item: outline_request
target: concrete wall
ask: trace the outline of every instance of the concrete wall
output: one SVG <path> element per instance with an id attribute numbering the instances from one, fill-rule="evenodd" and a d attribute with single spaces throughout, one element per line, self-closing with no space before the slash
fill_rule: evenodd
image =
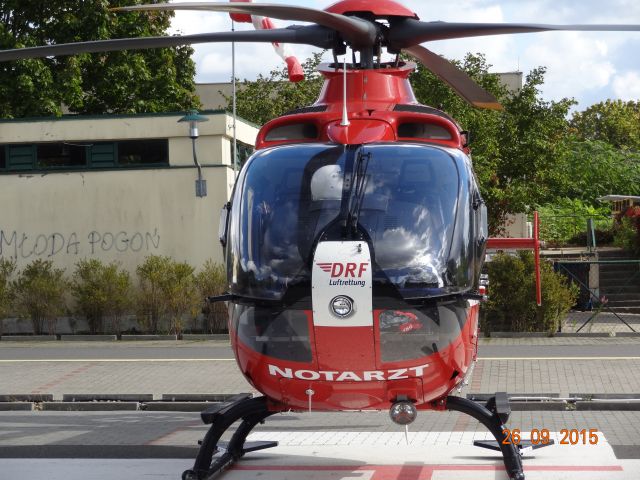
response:
<path id="1" fill-rule="evenodd" d="M 531 223 L 527 221 L 527 215 L 523 213 L 520 213 L 507 215 L 504 226 L 505 226 L 504 234 L 499 236 L 506 238 L 529 238 L 532 236 L 531 227 Z"/>
<path id="2" fill-rule="evenodd" d="M 82 258 L 98 258 L 104 261 L 117 261 L 131 271 L 150 254 L 168 255 L 197 267 L 210 258 L 222 262 L 222 251 L 217 238 L 220 207 L 228 200 L 235 178 L 231 163 L 231 118 L 225 114 L 208 115 L 210 121 L 200 124 L 200 137 L 197 141 L 198 155 L 208 187 L 208 196 L 200 199 L 195 196 L 196 173 L 186 124 L 177 122 L 181 115 L 110 117 L 86 119 L 0 122 L 0 144 L 73 141 L 169 138 L 170 167 L 146 169 L 125 168 L 103 171 L 27 172 L 0 174 L 0 256 L 17 259 L 19 269 L 36 258 L 51 259 L 58 266 L 73 270 L 74 264 Z M 254 144 L 257 129 L 241 122 L 238 127 L 239 141 Z"/>

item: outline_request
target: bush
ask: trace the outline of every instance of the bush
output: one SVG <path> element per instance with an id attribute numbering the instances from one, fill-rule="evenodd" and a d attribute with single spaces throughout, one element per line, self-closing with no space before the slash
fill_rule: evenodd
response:
<path id="1" fill-rule="evenodd" d="M 619 220 L 614 229 L 614 244 L 619 247 L 627 251 L 640 256 L 640 207 L 630 207 Z"/>
<path id="2" fill-rule="evenodd" d="M 13 297 L 13 290 L 11 287 L 11 278 L 16 268 L 16 262 L 13 260 L 8 260 L 0 257 L 0 336 L 3 332 L 3 319 L 10 314 Z"/>
<path id="3" fill-rule="evenodd" d="M 54 334 L 56 319 L 65 311 L 65 293 L 67 289 L 68 283 L 64 278 L 64 270 L 53 268 L 53 261 L 36 259 L 22 270 L 13 284 L 13 288 L 15 295 L 15 308 L 20 315 L 31 319 L 33 327 L 33 333 L 38 335 L 43 333 L 46 321 L 49 334 Z"/>
<path id="4" fill-rule="evenodd" d="M 586 238 L 587 222 L 590 217 L 594 220 L 596 231 L 611 231 L 612 223 L 609 207 L 595 207 L 576 199 L 564 199 L 557 200 L 556 204 L 539 207 L 540 219 L 540 236 L 551 246 L 576 245 L 586 245 Z"/>
<path id="5" fill-rule="evenodd" d="M 151 255 L 145 258 L 145 262 L 136 269 L 140 282 L 140 291 L 138 297 L 138 312 L 141 322 L 146 329 L 154 333 L 158 333 L 160 320 L 164 317 L 169 317 L 169 332 L 180 335 L 184 327 L 183 319 L 185 315 L 190 314 L 192 318 L 198 313 L 199 301 L 194 280 L 194 268 L 187 264 L 178 262 L 166 256 Z"/>
<path id="6" fill-rule="evenodd" d="M 614 229 L 604 229 L 596 228 L 594 232 L 595 234 L 596 246 L 598 247 L 606 245 L 610 245 L 614 243 Z M 567 244 L 572 245 L 586 246 L 588 243 L 587 234 L 586 230 L 568 239 Z"/>
<path id="7" fill-rule="evenodd" d="M 106 264 L 96 259 L 78 261 L 75 269 L 71 289 L 72 293 L 76 300 L 76 311 L 86 317 L 89 324 L 90 333 L 94 334 L 104 332 L 104 318 L 109 317 L 113 318 L 113 329 L 116 333 L 120 333 L 120 321 L 130 304 L 130 293 L 131 283 L 129 273 L 119 269 L 116 263 Z"/>
<path id="8" fill-rule="evenodd" d="M 203 303 L 202 312 L 205 316 L 205 333 L 222 333 L 227 331 L 227 311 L 226 304 L 222 302 L 211 304 L 205 300 L 209 297 L 221 295 L 227 291 L 227 283 L 226 270 L 224 265 L 214 263 L 212 260 L 208 260 L 204 265 L 201 271 L 196 275 L 195 282 Z"/>
<path id="9" fill-rule="evenodd" d="M 536 306 L 534 257 L 531 252 L 523 251 L 516 255 L 498 254 L 488 264 L 489 282 L 489 300 L 483 307 L 482 328 L 485 333 L 493 331 L 522 332 L 546 332 L 550 334 L 557 332 L 561 322 L 569 310 L 575 303 L 579 291 L 576 285 L 568 285 L 564 276 L 555 272 L 548 262 L 541 262 L 542 293 L 542 307 Z"/>

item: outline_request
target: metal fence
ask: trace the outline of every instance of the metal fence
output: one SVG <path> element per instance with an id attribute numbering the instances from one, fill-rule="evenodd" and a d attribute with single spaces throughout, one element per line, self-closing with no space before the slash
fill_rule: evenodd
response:
<path id="1" fill-rule="evenodd" d="M 637 332 L 625 319 L 621 313 L 640 313 L 640 260 L 616 260 L 554 261 L 555 270 L 563 274 L 573 283 L 577 284 L 580 288 L 580 294 L 577 307 L 582 310 L 592 311 L 591 315 L 580 327 L 577 332 L 582 330 L 604 312 L 610 313 L 620 322 L 627 326 L 633 332 Z"/>

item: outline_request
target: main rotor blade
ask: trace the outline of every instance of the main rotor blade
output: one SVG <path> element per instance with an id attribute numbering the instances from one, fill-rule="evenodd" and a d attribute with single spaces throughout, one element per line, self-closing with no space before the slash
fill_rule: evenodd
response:
<path id="1" fill-rule="evenodd" d="M 336 35 L 332 30 L 315 25 L 310 26 L 294 26 L 283 29 L 278 29 L 255 31 L 242 31 L 199 34 L 180 36 L 147 37 L 103 40 L 7 50 L 0 51 L 0 62 L 31 58 L 41 58 L 55 56 L 73 55 L 83 53 L 93 53 L 139 49 L 161 48 L 203 43 L 224 42 L 251 42 L 303 44 L 307 44 L 322 48 L 330 48 L 334 43 Z"/>
<path id="2" fill-rule="evenodd" d="M 502 110 L 503 108 L 499 102 L 493 95 L 482 88 L 470 77 L 463 71 L 449 61 L 429 50 L 421 46 L 414 46 L 403 50 L 418 59 L 425 67 L 445 82 L 464 99 L 473 106 L 485 109 Z"/>
<path id="3" fill-rule="evenodd" d="M 560 25 L 538 24 L 502 23 L 460 23 L 438 22 L 423 22 L 412 19 L 407 19 L 393 25 L 389 35 L 389 44 L 395 48 L 400 49 L 430 41 L 492 35 L 530 33 L 552 31 L 640 31 L 640 25 Z"/>
<path id="4" fill-rule="evenodd" d="M 257 4 L 210 2 L 185 2 L 183 3 L 174 3 L 152 4 L 113 8 L 112 11 L 146 11 L 169 10 L 188 10 L 221 12 L 256 15 L 284 20 L 309 22 L 318 24 L 337 31 L 354 46 L 374 46 L 377 34 L 377 29 L 373 23 L 357 18 L 344 16 L 306 7 L 301 7 L 278 4 Z"/>

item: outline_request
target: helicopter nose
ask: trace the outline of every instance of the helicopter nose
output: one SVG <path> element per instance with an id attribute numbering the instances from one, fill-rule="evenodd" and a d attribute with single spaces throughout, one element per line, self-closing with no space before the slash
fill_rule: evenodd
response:
<path id="1" fill-rule="evenodd" d="M 417 410 L 415 406 L 412 402 L 406 400 L 402 400 L 394 403 L 392 405 L 389 412 L 390 417 L 393 422 L 399 425 L 405 426 L 411 424 L 416 419 L 417 415 Z"/>

